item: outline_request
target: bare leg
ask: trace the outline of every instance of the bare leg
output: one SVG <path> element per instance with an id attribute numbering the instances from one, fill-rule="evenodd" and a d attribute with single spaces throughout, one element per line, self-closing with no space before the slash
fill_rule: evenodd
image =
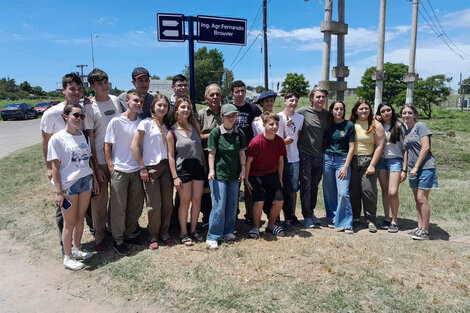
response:
<path id="1" fill-rule="evenodd" d="M 78 194 L 77 200 L 77 206 L 78 204 L 76 215 L 76 222 L 75 227 L 73 233 L 73 247 L 78 249 L 80 248 L 81 240 L 83 234 L 84 226 L 84 219 L 90 200 L 91 194 L 91 190 Z"/>
<path id="2" fill-rule="evenodd" d="M 191 201 L 192 185 L 192 181 L 186 183 L 185 184 L 184 182 L 182 190 L 178 190 L 178 192 L 180 200 L 180 205 L 178 209 L 178 214 L 181 232 L 182 235 L 187 234 L 188 234 L 187 229 L 188 214 L 190 202 Z"/>
<path id="3" fill-rule="evenodd" d="M 260 228 L 261 220 L 262 210 L 264 203 L 264 201 L 258 201 L 253 203 L 253 221 L 254 227 L 258 229 Z"/>
<path id="4" fill-rule="evenodd" d="M 273 229 L 275 225 L 276 220 L 279 215 L 282 208 L 283 202 L 284 201 L 280 201 L 276 200 L 277 201 L 274 201 L 270 211 L 268 223 L 268 227 L 269 229 Z"/>
<path id="5" fill-rule="evenodd" d="M 204 187 L 203 188 L 204 182 L 201 180 L 193 180 L 192 183 L 192 187 L 191 200 L 192 204 L 191 209 L 191 228 L 191 232 L 194 232 L 196 229 L 199 217 L 201 205 L 201 200 Z"/>
<path id="6" fill-rule="evenodd" d="M 64 224 L 63 228 L 62 237 L 63 244 L 65 255 L 71 256 L 72 240 L 74 229 L 76 225 L 77 220 L 78 202 L 78 195 L 72 195 L 67 198 L 72 203 L 71 207 L 67 210 L 62 209 L 62 212 L 64 220 Z"/>
<path id="7" fill-rule="evenodd" d="M 379 170 L 378 172 L 378 176 L 382 192 L 382 199 L 385 219 L 388 220 L 390 219 L 390 209 L 389 188 L 389 173 L 385 170 Z"/>
<path id="8" fill-rule="evenodd" d="M 389 175 L 388 191 L 389 201 L 390 206 L 392 215 L 392 222 L 393 224 L 397 224 L 397 219 L 399 207 L 399 200 L 398 193 L 400 181 L 400 172 L 390 172 Z"/>
<path id="9" fill-rule="evenodd" d="M 430 208 L 428 200 L 428 195 L 429 197 L 430 190 L 416 189 L 417 190 L 413 190 L 415 195 L 415 199 L 417 208 L 418 216 L 418 225 L 422 229 L 427 231 L 429 229 L 430 215 Z"/>

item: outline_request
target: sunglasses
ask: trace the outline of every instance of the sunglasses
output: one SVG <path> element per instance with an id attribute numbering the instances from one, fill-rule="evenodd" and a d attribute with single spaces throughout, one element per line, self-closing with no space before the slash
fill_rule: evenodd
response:
<path id="1" fill-rule="evenodd" d="M 76 119 L 81 118 L 83 120 L 85 119 L 85 115 L 84 114 L 76 113 L 74 113 L 70 115 L 73 115 Z"/>

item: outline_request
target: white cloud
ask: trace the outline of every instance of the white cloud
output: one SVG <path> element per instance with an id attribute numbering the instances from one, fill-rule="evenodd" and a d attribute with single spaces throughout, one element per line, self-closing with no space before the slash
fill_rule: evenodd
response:
<path id="1" fill-rule="evenodd" d="M 97 18 L 93 20 L 95 23 L 102 24 L 106 24 L 111 26 L 115 24 L 115 20 L 111 20 L 105 17 L 100 17 L 98 18 Z"/>
<path id="2" fill-rule="evenodd" d="M 442 24 L 449 28 L 468 28 L 470 24 L 470 9 L 465 9 L 465 10 L 449 13 L 445 15 L 444 16 L 442 20 Z"/>

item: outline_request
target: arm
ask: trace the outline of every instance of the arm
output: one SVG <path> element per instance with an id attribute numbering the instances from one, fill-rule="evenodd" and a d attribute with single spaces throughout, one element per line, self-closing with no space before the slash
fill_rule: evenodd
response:
<path id="1" fill-rule="evenodd" d="M 209 169 L 208 180 L 212 180 L 211 181 L 215 180 L 215 158 L 216 150 L 210 150 L 209 153 L 208 157 Z"/>
<path id="2" fill-rule="evenodd" d="M 93 170 L 96 175 L 98 182 L 106 182 L 106 178 L 105 174 L 101 168 L 100 168 L 97 160 L 96 145 L 95 146 L 94 130 L 88 128 L 87 132 L 89 140 L 91 151 L 92 151 L 91 164 Z"/>
<path id="3" fill-rule="evenodd" d="M 146 182 L 150 181 L 149 180 L 148 172 L 142 158 L 142 154 L 140 150 L 145 133 L 143 130 L 137 130 L 135 134 L 134 135 L 131 145 L 131 149 L 134 157 L 138 164 L 140 168 L 140 176 L 142 180 L 142 181 Z"/>
<path id="4" fill-rule="evenodd" d="M 56 191 L 55 204 L 60 207 L 64 206 L 63 205 L 63 202 L 66 197 L 63 192 L 62 190 L 60 172 L 60 161 L 56 159 L 50 162 L 51 166 L 51 174 L 54 182 L 54 186 Z"/>
<path id="5" fill-rule="evenodd" d="M 253 160 L 253 157 L 249 157 L 251 156 L 247 157 L 246 164 L 245 181 L 245 187 L 251 194 L 252 190 L 252 187 L 249 181 L 249 175 L 251 167 L 251 164 Z"/>
<path id="6" fill-rule="evenodd" d="M 48 143 L 52 135 L 43 131 L 42 132 L 42 146 L 43 156 L 45 161 L 46 167 L 46 174 L 49 180 L 51 180 L 52 176 L 52 166 L 51 162 L 48 162 L 47 159 Z"/>
<path id="7" fill-rule="evenodd" d="M 174 185 L 178 190 L 182 190 L 183 188 L 183 184 L 176 171 L 175 152 L 175 143 L 171 129 L 167 134 L 168 151 L 168 155 L 169 165 L 173 180 Z"/>
<path id="8" fill-rule="evenodd" d="M 283 177 L 284 161 L 284 157 L 282 156 L 279 157 L 278 168 L 278 174 L 281 186 L 282 188 L 283 186 Z"/>
<path id="9" fill-rule="evenodd" d="M 239 153 L 241 167 L 241 171 L 239 177 L 239 182 L 240 182 L 244 181 L 245 177 L 246 164 L 247 160 L 246 162 L 245 150 L 240 150 Z"/>
<path id="10" fill-rule="evenodd" d="M 427 155 L 430 150 L 430 145 L 429 136 L 427 135 L 422 137 L 421 136 L 420 141 L 422 146 L 417 160 L 410 172 L 410 177 L 414 177 L 419 168 L 423 162 Z"/>
<path id="11" fill-rule="evenodd" d="M 376 122 L 376 131 L 374 135 L 375 139 L 375 150 L 370 163 L 366 171 L 366 175 L 373 175 L 375 172 L 375 167 L 382 155 L 385 145 L 385 132 L 383 127 L 380 123 Z"/>
<path id="12" fill-rule="evenodd" d="M 346 160 L 344 164 L 339 173 L 338 178 L 341 180 L 343 180 L 347 178 L 348 173 L 348 169 L 352 160 L 354 153 L 354 142 L 349 142 L 348 152 Z"/>
<path id="13" fill-rule="evenodd" d="M 406 180 L 407 174 L 407 165 L 408 155 L 407 151 L 404 151 L 403 166 L 403 168 L 401 172 L 400 178 L 400 182 L 402 182 Z"/>
<path id="14" fill-rule="evenodd" d="M 114 166 L 112 162 L 112 150 L 113 144 L 111 143 L 107 143 L 105 142 L 104 148 L 105 152 L 105 156 L 106 162 L 110 173 L 111 175 L 114 171 Z"/>

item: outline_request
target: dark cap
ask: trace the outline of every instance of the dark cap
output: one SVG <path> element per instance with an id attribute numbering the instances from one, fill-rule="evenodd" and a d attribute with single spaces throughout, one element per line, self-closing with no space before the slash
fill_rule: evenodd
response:
<path id="1" fill-rule="evenodd" d="M 261 101 L 267 98 L 273 97 L 276 98 L 278 94 L 272 91 L 263 91 L 259 97 L 258 98 L 256 102 L 257 104 L 261 104 Z"/>
<path id="2" fill-rule="evenodd" d="M 221 109 L 221 115 L 224 116 L 229 115 L 233 113 L 239 113 L 238 109 L 234 105 L 230 104 L 224 104 Z"/>
<path id="3" fill-rule="evenodd" d="M 142 67 L 138 67 L 134 69 L 132 73 L 132 80 L 134 80 L 142 76 L 146 76 L 150 77 L 148 70 Z"/>

